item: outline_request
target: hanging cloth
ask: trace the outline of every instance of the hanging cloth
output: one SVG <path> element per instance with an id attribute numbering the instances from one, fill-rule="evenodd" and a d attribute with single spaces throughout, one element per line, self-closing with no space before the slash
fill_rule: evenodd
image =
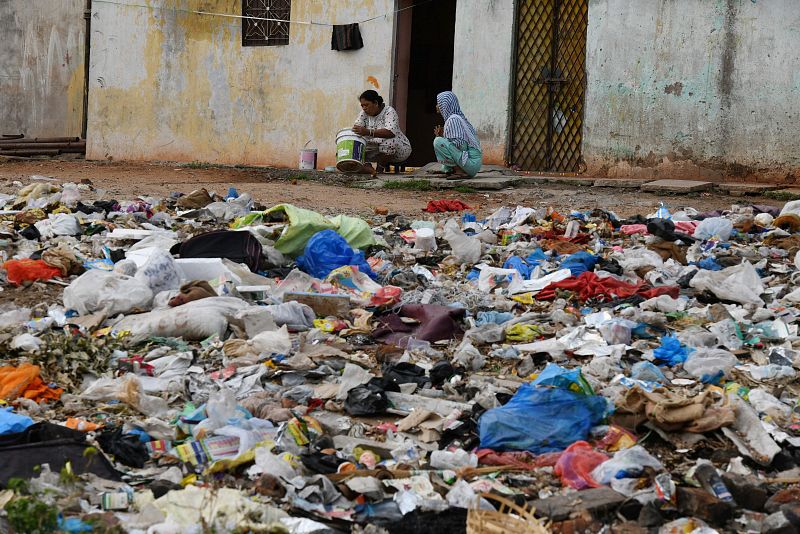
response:
<path id="1" fill-rule="evenodd" d="M 363 41 L 360 32 L 358 23 L 343 25 L 334 25 L 333 30 L 331 44 L 331 49 L 339 51 L 363 49 Z"/>

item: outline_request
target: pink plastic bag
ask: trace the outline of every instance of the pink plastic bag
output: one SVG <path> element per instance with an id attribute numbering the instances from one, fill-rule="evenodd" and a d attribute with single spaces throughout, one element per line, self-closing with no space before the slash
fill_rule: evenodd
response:
<path id="1" fill-rule="evenodd" d="M 556 463 L 554 473 L 561 478 L 562 484 L 578 490 L 601 487 L 601 485 L 592 478 L 591 473 L 596 467 L 609 459 L 605 454 L 595 451 L 591 445 L 584 441 L 577 441 L 564 451 Z"/>

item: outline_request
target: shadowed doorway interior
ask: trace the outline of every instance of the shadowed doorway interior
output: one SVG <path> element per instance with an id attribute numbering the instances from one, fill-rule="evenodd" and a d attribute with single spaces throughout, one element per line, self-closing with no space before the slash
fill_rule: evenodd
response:
<path id="1" fill-rule="evenodd" d="M 420 4 L 418 0 L 417 5 L 398 14 L 397 25 L 395 68 L 395 85 L 393 104 L 399 114 L 402 126 L 412 145 L 412 154 L 407 162 L 408 166 L 421 166 L 436 160 L 433 149 L 433 128 L 443 120 L 435 111 L 435 98 L 438 93 L 452 88 L 456 0 L 435 0 Z M 413 0 L 405 0 L 398 3 L 401 9 L 414 4 Z"/>

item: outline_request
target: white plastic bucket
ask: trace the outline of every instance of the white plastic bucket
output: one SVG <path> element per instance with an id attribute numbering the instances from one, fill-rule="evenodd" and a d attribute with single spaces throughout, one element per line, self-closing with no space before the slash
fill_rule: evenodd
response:
<path id="1" fill-rule="evenodd" d="M 360 172 L 364 167 L 366 142 L 364 138 L 356 134 L 350 129 L 343 129 L 338 132 L 336 139 L 336 149 L 337 163 L 336 168 L 340 171 L 346 173 L 355 173 Z"/>
<path id="2" fill-rule="evenodd" d="M 299 163 L 298 167 L 302 170 L 311 170 L 316 169 L 317 163 L 317 149 L 307 149 L 305 148 L 300 151 L 299 159 Z"/>
<path id="3" fill-rule="evenodd" d="M 435 233 L 433 229 L 426 227 L 415 229 L 415 244 L 414 249 L 429 252 L 437 250 L 437 246 L 435 238 Z"/>

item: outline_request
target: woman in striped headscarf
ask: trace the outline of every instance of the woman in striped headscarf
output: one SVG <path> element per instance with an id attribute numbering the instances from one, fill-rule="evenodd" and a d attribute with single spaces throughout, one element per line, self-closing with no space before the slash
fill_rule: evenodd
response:
<path id="1" fill-rule="evenodd" d="M 482 163 L 481 146 L 475 129 L 461 111 L 458 100 L 455 94 L 449 91 L 437 94 L 437 110 L 445 120 L 444 126 L 437 126 L 434 130 L 434 149 L 438 160 L 442 165 L 442 172 L 455 177 L 459 174 L 465 174 L 473 178 L 479 171 Z"/>

